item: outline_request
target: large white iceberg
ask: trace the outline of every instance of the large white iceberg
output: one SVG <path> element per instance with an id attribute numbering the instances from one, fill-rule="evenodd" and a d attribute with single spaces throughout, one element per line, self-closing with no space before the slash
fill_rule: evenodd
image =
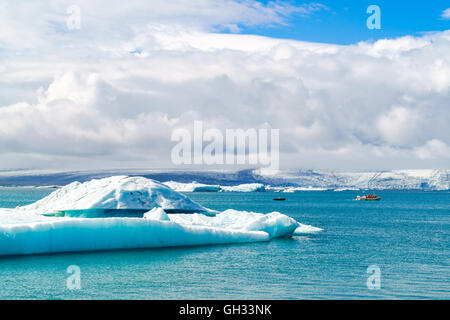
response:
<path id="1" fill-rule="evenodd" d="M 184 195 L 176 192 L 167 186 L 157 181 L 141 177 L 115 176 L 109 178 L 99 179 L 95 179 L 84 183 L 74 182 L 52 193 L 48 196 L 28 206 L 22 207 L 23 210 L 36 212 L 41 214 L 45 214 L 67 210 L 106 209 L 114 209 L 149 210 L 155 207 L 160 207 L 164 209 L 194 211 L 200 212 L 207 211 L 207 209 L 193 201 Z"/>
<path id="2" fill-rule="evenodd" d="M 183 246 L 261 241 L 267 241 L 274 238 L 321 231 L 321 229 L 301 224 L 292 218 L 277 212 L 266 214 L 242 211 L 228 210 L 209 217 L 203 213 L 211 211 L 156 181 L 138 177 L 129 177 L 121 176 L 82 183 L 74 183 L 54 192 L 45 198 L 31 205 L 15 209 L 0 209 L 0 255 L 10 255 L 99 250 Z M 116 217 L 98 218 L 62 216 L 58 217 L 44 215 L 59 210 L 88 210 L 91 209 L 119 210 L 138 209 L 149 210 L 140 217 Z M 168 213 L 173 209 L 199 210 L 197 213 Z"/>

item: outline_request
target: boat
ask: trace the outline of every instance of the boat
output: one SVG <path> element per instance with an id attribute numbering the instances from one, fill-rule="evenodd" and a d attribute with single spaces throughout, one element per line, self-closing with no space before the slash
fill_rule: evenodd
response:
<path id="1" fill-rule="evenodd" d="M 356 200 L 361 201 L 379 201 L 381 198 L 379 196 L 375 195 L 369 195 L 359 196 L 359 194 L 356 198 Z"/>
<path id="2" fill-rule="evenodd" d="M 282 201 L 286 200 L 286 198 L 278 197 L 273 199 L 275 201 Z"/>

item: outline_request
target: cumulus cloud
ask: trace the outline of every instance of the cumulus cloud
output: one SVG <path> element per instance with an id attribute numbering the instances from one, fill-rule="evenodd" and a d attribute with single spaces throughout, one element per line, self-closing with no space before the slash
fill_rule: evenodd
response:
<path id="1" fill-rule="evenodd" d="M 450 159 L 450 146 L 443 142 L 437 139 L 434 139 L 429 141 L 425 144 L 419 147 L 415 148 L 414 152 L 415 152 L 416 156 L 420 158 L 421 159 L 433 159 L 442 157 L 448 159 Z"/>
<path id="2" fill-rule="evenodd" d="M 273 1 L 265 6 L 253 1 L 195 1 L 184 7 L 182 2 L 154 2 L 145 10 L 140 1 L 131 1 L 125 9 L 115 2 L 104 4 L 80 1 L 82 24 L 81 30 L 65 30 L 65 7 L 56 1 L 43 8 L 38 5 L 0 33 L 3 61 L 0 70 L 0 167 L 54 168 L 171 167 L 170 151 L 174 144 L 169 139 L 174 128 L 192 129 L 194 120 L 203 120 L 206 127 L 221 129 L 271 127 L 280 129 L 280 165 L 285 168 L 305 167 L 327 169 L 371 169 L 448 167 L 450 138 L 450 111 L 450 31 L 415 37 L 411 36 L 343 46 L 276 39 L 250 35 L 217 33 L 221 28 L 232 25 L 286 23 L 286 15 L 297 13 L 308 14 L 323 8 L 319 4 L 292 6 Z M 20 2 L 6 2 L 7 15 L 12 17 Z M 45 9 L 46 24 L 29 18 Z M 27 43 L 20 41 L 20 35 L 26 35 Z"/>

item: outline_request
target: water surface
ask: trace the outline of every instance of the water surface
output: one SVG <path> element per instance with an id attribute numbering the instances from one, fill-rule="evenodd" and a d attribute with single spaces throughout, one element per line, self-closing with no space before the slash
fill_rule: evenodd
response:
<path id="1" fill-rule="evenodd" d="M 286 201 L 272 201 L 280 193 L 188 193 L 189 197 L 203 205 L 218 210 L 233 209 L 263 212 L 279 211 L 289 215 L 303 223 L 323 228 L 321 233 L 259 243 L 137 250 L 6 257 L 0 257 L 0 299 L 259 299 L 394 299 L 405 298 L 450 299 L 450 196 L 448 192 L 391 191 L 377 192 L 383 199 L 378 202 L 361 202 L 353 200 L 358 191 L 285 193 Z M 13 207 L 30 203 L 45 196 L 53 190 L 17 188 L 0 188 L 0 207 Z M 71 265 L 78 265 L 81 271 L 81 290 L 69 290 L 66 285 L 67 269 Z M 381 271 L 381 290 L 368 290 L 366 283 L 368 276 L 367 267 L 377 265 Z"/>

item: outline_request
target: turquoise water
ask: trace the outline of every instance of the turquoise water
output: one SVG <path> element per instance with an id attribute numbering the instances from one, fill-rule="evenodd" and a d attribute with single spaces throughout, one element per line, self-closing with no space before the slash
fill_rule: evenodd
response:
<path id="1" fill-rule="evenodd" d="M 288 199 L 282 202 L 272 200 L 278 193 L 191 193 L 187 195 L 205 206 L 218 210 L 233 209 L 263 212 L 279 211 L 295 218 L 300 222 L 323 228 L 318 234 L 259 243 L 139 250 L 5 257 L 0 257 L 0 299 L 264 299 L 384 299 L 415 298 L 450 299 L 450 194 L 446 192 L 399 192 L 391 191 L 377 192 L 383 199 L 379 202 L 360 202 L 352 200 L 359 192 L 345 191 L 341 192 L 302 192 L 282 195 Z M 13 207 L 33 202 L 53 191 L 42 189 L 0 189 L 0 207 Z M 81 290 L 69 290 L 66 285 L 68 265 L 78 265 L 81 271 Z M 366 283 L 368 277 L 367 268 L 373 264 L 380 268 L 381 289 L 368 290 Z"/>

